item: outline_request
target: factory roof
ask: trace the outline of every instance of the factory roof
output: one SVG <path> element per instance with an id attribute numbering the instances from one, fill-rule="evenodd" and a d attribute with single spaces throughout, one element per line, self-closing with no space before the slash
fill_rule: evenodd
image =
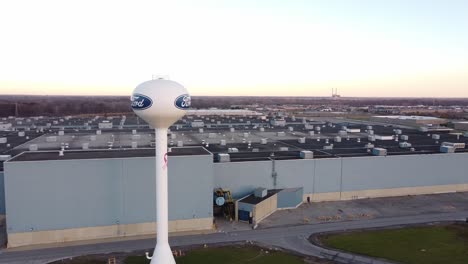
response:
<path id="1" fill-rule="evenodd" d="M 59 160 L 95 159 L 123 158 L 138 157 L 150 157 L 155 156 L 155 149 L 131 149 L 119 150 L 121 149 L 113 150 L 77 150 L 65 151 L 63 156 L 59 156 L 59 151 L 46 151 L 24 152 L 9 160 L 8 162 L 29 161 Z M 169 156 L 174 156 L 211 155 L 211 153 L 202 147 L 181 147 L 179 148 L 171 148 L 171 152 L 167 152 Z"/>
<path id="2" fill-rule="evenodd" d="M 169 133 L 168 144 L 175 151 L 169 155 L 198 155 L 224 153 L 230 153 L 230 162 L 300 159 L 300 151 L 305 150 L 313 151 L 313 159 L 370 156 L 372 147 L 387 148 L 387 155 L 402 155 L 440 153 L 441 142 L 468 143 L 468 136 L 451 134 L 446 131 L 424 131 L 398 126 L 397 118 L 424 120 L 433 117 L 407 116 L 382 116 L 391 118 L 388 124 L 383 125 L 379 123 L 333 119 L 319 119 L 285 116 L 286 126 L 281 127 L 271 125 L 269 121 L 279 116 L 268 115 L 263 119 L 256 116 L 222 116 L 213 114 L 209 116 L 185 116 L 172 127 Z M 23 124 L 30 126 L 33 122 L 37 128 L 31 127 L 24 137 L 20 137 L 17 131 L 1 131 L 0 137 L 7 137 L 9 146 L 0 142 L 0 154 L 13 156 L 12 161 L 37 160 L 116 158 L 123 157 L 145 157 L 154 155 L 154 130 L 150 129 L 147 124 L 132 114 L 127 117 L 102 117 L 96 118 L 75 117 L 68 119 L 45 117 L 38 120 L 32 118 L 30 122 L 23 120 Z M 398 140 L 383 140 L 379 138 L 375 141 L 368 137 L 372 131 L 374 135 L 387 136 L 406 135 L 410 138 L 398 137 Z M 107 119 L 114 124 L 114 128 L 97 131 L 97 123 Z M 189 124 L 196 119 L 201 119 L 204 123 L 204 128 L 194 128 Z M 58 156 L 58 149 L 66 148 L 65 157 Z M 359 132 L 343 131 L 347 128 L 358 128 Z M 455 152 L 468 152 L 468 148 L 458 148 Z M 45 124 L 52 123 L 52 127 L 39 127 L 41 122 Z M 408 142 L 412 146 L 400 147 L 401 142 Z M 174 146 L 184 146 L 182 150 L 175 150 Z M 59 135 L 59 130 L 65 130 L 64 135 Z M 38 149 L 34 153 L 27 150 Z M 201 152 L 193 148 L 204 149 Z M 0 172 L 3 164 L 0 160 Z M 22 131 L 27 129 L 16 127 Z M 433 138 L 436 133 L 439 138 Z M 58 124 L 53 123 L 58 120 Z M 18 157 L 13 157 L 21 153 Z"/>

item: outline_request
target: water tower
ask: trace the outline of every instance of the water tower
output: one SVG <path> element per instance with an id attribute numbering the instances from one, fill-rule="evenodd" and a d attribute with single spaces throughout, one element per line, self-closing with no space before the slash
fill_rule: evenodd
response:
<path id="1" fill-rule="evenodd" d="M 169 127 L 182 117 L 190 106 L 191 102 L 190 96 L 185 88 L 177 82 L 163 79 L 155 79 L 143 83 L 137 86 L 134 90 L 131 99 L 131 106 L 135 113 L 155 129 L 156 161 L 156 210 L 157 232 L 157 243 L 152 257 L 147 257 L 151 260 L 151 264 L 170 264 L 175 263 L 168 241 L 168 182 L 167 177 L 168 173 L 167 158 L 167 132 Z"/>

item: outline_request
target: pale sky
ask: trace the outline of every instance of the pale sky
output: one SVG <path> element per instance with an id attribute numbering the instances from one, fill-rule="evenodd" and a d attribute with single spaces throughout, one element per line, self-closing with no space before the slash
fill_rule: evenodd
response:
<path id="1" fill-rule="evenodd" d="M 231 0 L 153 1 L 61 0 L 0 0 L 0 94 L 130 95 L 135 86 L 155 75 L 164 75 L 186 86 L 193 95 L 326 96 L 331 94 L 331 88 L 336 87 L 342 96 L 468 97 L 468 1 L 437 0 L 322 0 Z"/>

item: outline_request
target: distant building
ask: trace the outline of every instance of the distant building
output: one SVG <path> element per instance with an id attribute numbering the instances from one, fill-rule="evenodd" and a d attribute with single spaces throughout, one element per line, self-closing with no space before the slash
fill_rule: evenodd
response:
<path id="1" fill-rule="evenodd" d="M 454 128 L 458 130 L 464 130 L 468 131 L 468 121 L 464 121 L 466 122 L 458 122 L 454 123 Z"/>
<path id="2" fill-rule="evenodd" d="M 270 120 L 270 124 L 273 126 L 280 126 L 282 127 L 286 126 L 286 120 L 282 118 L 278 119 L 272 119 Z"/>
<path id="3" fill-rule="evenodd" d="M 230 115 L 239 116 L 257 116 L 262 115 L 264 114 L 255 111 L 243 109 L 218 109 L 214 108 L 216 109 L 209 109 L 191 110 L 187 110 L 187 115 L 203 116 L 210 115 L 221 115 L 232 116 Z"/>
<path id="4" fill-rule="evenodd" d="M 105 120 L 105 121 L 99 123 L 98 126 L 99 129 L 111 129 L 113 128 L 113 124 L 109 121 Z"/>
<path id="5" fill-rule="evenodd" d="M 0 123 L 0 131 L 6 131 L 11 129 L 12 128 L 12 124 L 10 123 Z"/>
<path id="6" fill-rule="evenodd" d="M 406 116 L 392 115 L 390 116 L 372 116 L 370 119 L 371 121 L 378 122 L 400 125 L 416 126 L 439 125 L 446 124 L 449 122 L 445 119 L 435 117 L 423 116 Z"/>
<path id="7" fill-rule="evenodd" d="M 195 120 L 191 122 L 191 127 L 193 128 L 197 128 L 204 127 L 205 123 L 204 125 L 204 121 L 200 120 Z"/>

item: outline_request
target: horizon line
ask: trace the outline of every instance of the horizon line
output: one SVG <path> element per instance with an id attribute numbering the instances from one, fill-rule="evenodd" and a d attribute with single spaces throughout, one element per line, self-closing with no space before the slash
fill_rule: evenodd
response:
<path id="1" fill-rule="evenodd" d="M 190 95 L 193 97 L 250 97 L 273 98 L 311 98 L 328 99 L 338 101 L 342 99 L 467 99 L 468 101 L 468 97 L 433 97 L 427 96 L 423 97 L 409 96 L 343 96 L 336 98 L 329 96 L 291 96 L 271 95 L 267 96 L 259 95 Z M 35 97 L 33 96 L 42 97 L 102 97 L 129 97 L 132 95 L 75 95 L 55 94 L 49 95 L 27 94 L 0 94 L 0 98 L 4 96 L 28 96 Z"/>

